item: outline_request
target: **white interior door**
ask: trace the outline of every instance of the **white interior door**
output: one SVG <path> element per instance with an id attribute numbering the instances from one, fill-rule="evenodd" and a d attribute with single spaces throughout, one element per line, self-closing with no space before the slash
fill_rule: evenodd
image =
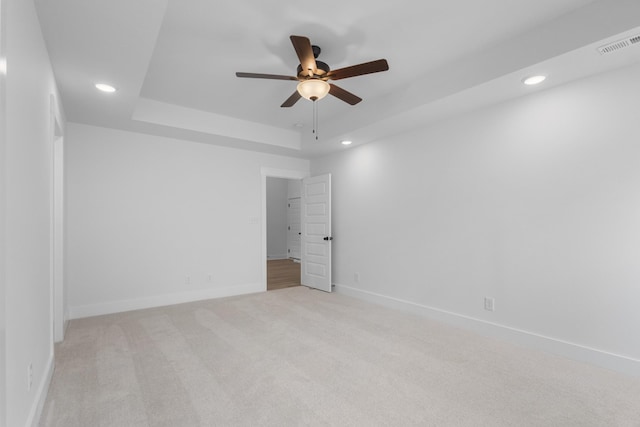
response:
<path id="1" fill-rule="evenodd" d="M 302 240 L 301 283 L 306 286 L 329 292 L 332 290 L 331 281 L 331 247 L 332 243 L 331 228 L 331 175 L 327 174 L 303 179 L 302 188 L 302 213 L 301 217 L 302 229 Z"/>

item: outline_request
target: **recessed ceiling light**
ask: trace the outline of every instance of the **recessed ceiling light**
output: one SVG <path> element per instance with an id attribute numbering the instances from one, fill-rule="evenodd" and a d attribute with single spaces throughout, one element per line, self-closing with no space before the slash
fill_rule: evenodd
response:
<path id="1" fill-rule="evenodd" d="M 350 140 L 344 140 L 340 142 L 342 143 L 341 144 L 346 146 L 347 145 L 353 144 L 352 143 L 352 141 Z"/>
<path id="2" fill-rule="evenodd" d="M 536 76 L 531 76 L 524 79 L 523 78 L 523 83 L 526 85 L 536 85 L 542 83 L 546 78 L 546 76 L 542 75 L 534 75 Z"/>
<path id="3" fill-rule="evenodd" d="M 116 88 L 108 84 L 102 83 L 98 83 L 94 85 L 97 89 L 103 92 L 112 93 L 116 91 Z"/>

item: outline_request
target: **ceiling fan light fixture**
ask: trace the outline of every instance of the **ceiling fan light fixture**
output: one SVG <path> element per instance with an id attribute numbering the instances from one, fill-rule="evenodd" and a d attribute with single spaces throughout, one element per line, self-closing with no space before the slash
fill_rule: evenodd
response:
<path id="1" fill-rule="evenodd" d="M 305 98 L 309 100 L 315 101 L 319 100 L 323 98 L 329 93 L 330 87 L 326 81 L 317 78 L 315 79 L 309 79 L 301 81 L 297 86 L 297 90 L 300 95 Z"/>
<path id="2" fill-rule="evenodd" d="M 308 37 L 291 35 L 290 39 L 299 61 L 296 77 L 292 76 L 260 73 L 236 72 L 236 76 L 242 78 L 251 78 L 298 81 L 297 90 L 287 98 L 281 107 L 285 108 L 292 107 L 301 97 L 314 101 L 321 99 L 329 94 L 352 106 L 358 104 L 363 99 L 334 84 L 330 84 L 326 81 L 338 80 L 380 72 L 389 70 L 389 65 L 385 58 L 345 67 L 332 71 L 328 64 L 317 60 L 321 50 L 318 46 L 312 45 Z"/>

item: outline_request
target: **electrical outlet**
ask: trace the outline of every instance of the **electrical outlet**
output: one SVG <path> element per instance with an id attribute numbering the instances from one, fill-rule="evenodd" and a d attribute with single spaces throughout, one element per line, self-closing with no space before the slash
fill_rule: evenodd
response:
<path id="1" fill-rule="evenodd" d="M 212 274 L 209 274 L 207 278 L 207 280 L 210 284 L 213 280 Z"/>
<path id="2" fill-rule="evenodd" d="M 493 312 L 495 309 L 495 299 L 490 297 L 485 297 L 484 300 L 484 308 L 485 310 Z"/>
<path id="3" fill-rule="evenodd" d="M 29 392 L 31 390 L 33 382 L 33 366 L 30 362 L 27 368 L 27 392 Z"/>
<path id="4" fill-rule="evenodd" d="M 186 276 L 185 280 L 185 284 L 189 285 L 191 283 L 191 279 L 190 276 Z"/>
<path id="5" fill-rule="evenodd" d="M 359 283 L 360 281 L 360 273 L 356 272 L 355 274 L 354 272 L 354 281 L 355 283 Z"/>

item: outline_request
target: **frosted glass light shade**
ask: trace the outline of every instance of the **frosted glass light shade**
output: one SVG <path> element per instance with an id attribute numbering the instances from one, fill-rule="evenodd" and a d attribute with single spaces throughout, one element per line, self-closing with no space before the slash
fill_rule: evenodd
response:
<path id="1" fill-rule="evenodd" d="M 300 82 L 297 87 L 297 90 L 301 96 L 307 99 L 314 101 L 324 98 L 329 92 L 330 88 L 329 84 L 325 81 L 318 79 L 309 79 Z"/>

